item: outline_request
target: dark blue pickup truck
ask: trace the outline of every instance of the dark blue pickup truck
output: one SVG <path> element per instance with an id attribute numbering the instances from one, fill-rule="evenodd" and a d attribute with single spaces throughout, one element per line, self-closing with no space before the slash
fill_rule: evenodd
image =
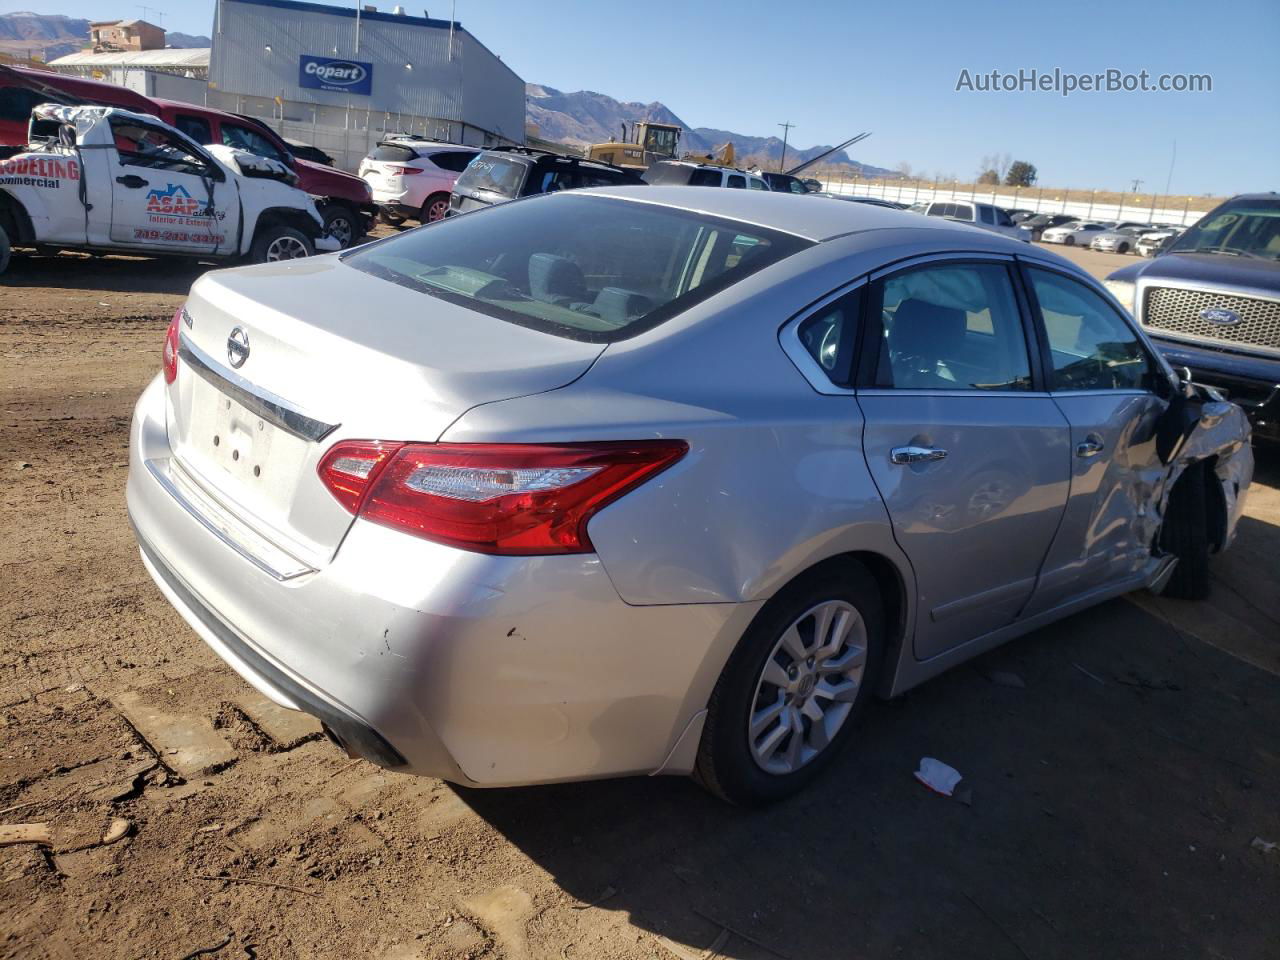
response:
<path id="1" fill-rule="evenodd" d="M 1189 367 L 1194 381 L 1213 387 L 1246 410 L 1257 438 L 1280 443 L 1280 195 L 1273 193 L 1238 195 L 1212 210 L 1154 259 L 1120 269 L 1109 276 L 1105 286 L 1132 311 L 1173 367 Z"/>

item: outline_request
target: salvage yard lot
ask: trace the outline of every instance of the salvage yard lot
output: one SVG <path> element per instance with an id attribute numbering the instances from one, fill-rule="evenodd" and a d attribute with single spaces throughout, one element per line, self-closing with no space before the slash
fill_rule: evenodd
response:
<path id="1" fill-rule="evenodd" d="M 123 507 L 128 423 L 135 397 L 158 369 L 165 326 L 199 269 L 175 263 L 64 256 L 15 260 L 0 291 L 0 823 L 47 822 L 54 846 L 0 846 L 0 957 L 180 958 L 222 944 L 213 957 L 492 958 L 846 958 L 1267 957 L 1279 941 L 1280 840 L 1280 455 L 1264 450 L 1236 547 L 1215 563 L 1213 599 L 1196 605 L 1139 595 L 1114 601 L 1021 639 L 870 712 L 855 745 L 804 795 L 763 811 L 729 809 L 683 780 L 654 778 L 487 792 L 386 773 L 336 752 L 308 719 L 274 709 L 218 660 L 164 601 L 140 563 Z M 910 777 L 922 755 L 938 757 L 964 773 L 968 804 L 930 794 Z M 1069 249 L 1064 252 L 1101 277 L 1132 258 Z M 130 825 L 123 840 L 99 842 L 117 819 Z"/>

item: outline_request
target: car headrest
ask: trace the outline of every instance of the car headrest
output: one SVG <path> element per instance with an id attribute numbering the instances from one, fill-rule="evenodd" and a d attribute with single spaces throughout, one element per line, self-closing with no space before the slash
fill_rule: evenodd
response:
<path id="1" fill-rule="evenodd" d="M 607 322 L 617 326 L 622 326 L 635 317 L 643 315 L 653 308 L 653 301 L 648 297 L 634 291 L 618 287 L 605 287 L 598 294 L 590 311 Z"/>
<path id="2" fill-rule="evenodd" d="M 889 340 L 891 353 L 896 357 L 918 358 L 925 361 L 924 366 L 940 361 L 955 360 L 961 351 L 967 327 L 967 314 L 959 308 L 949 307 L 910 297 L 900 303 L 895 313 Z"/>
<path id="3" fill-rule="evenodd" d="M 530 256 L 528 267 L 530 295 L 535 299 L 551 303 L 568 303 L 587 299 L 585 280 L 581 268 L 573 261 L 567 258 L 547 253 L 537 253 Z"/>

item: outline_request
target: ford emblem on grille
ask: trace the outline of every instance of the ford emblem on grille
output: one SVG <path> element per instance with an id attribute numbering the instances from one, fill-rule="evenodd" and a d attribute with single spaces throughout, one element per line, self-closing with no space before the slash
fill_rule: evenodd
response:
<path id="1" fill-rule="evenodd" d="M 1200 311 L 1199 318 L 1215 325 L 1226 326 L 1233 326 L 1239 324 L 1242 319 L 1238 313 L 1226 308 L 1210 308 Z"/>
<path id="2" fill-rule="evenodd" d="M 250 351 L 249 339 L 245 330 L 241 326 L 236 326 L 229 335 L 227 342 L 227 354 L 230 365 L 234 368 L 239 368 L 247 361 Z"/>

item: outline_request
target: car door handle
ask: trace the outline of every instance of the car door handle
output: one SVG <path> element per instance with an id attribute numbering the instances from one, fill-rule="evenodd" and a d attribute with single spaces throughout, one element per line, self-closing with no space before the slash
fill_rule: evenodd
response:
<path id="1" fill-rule="evenodd" d="M 139 176 L 133 175 L 125 175 L 116 178 L 116 182 L 130 189 L 135 189 L 147 186 L 149 182 Z"/>
<path id="2" fill-rule="evenodd" d="M 1096 434 L 1089 434 L 1084 440 L 1076 445 L 1075 452 L 1076 456 L 1082 458 L 1090 458 L 1095 456 L 1103 451 L 1105 444 L 1100 436 Z"/>
<path id="3" fill-rule="evenodd" d="M 892 448 L 890 452 L 891 463 L 899 465 L 941 460 L 947 457 L 948 451 L 936 448 L 910 445 Z"/>

